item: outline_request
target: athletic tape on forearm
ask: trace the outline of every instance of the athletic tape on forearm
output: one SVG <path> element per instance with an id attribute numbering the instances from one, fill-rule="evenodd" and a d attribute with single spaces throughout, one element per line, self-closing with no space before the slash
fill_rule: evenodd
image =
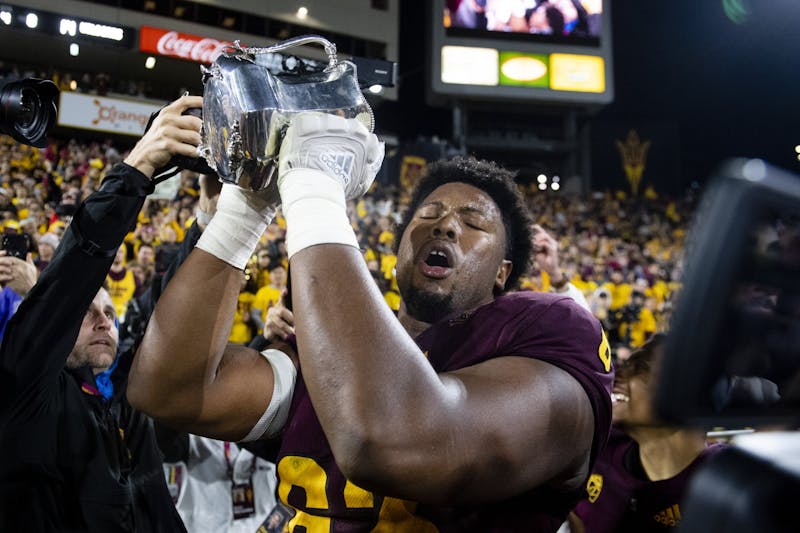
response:
<path id="1" fill-rule="evenodd" d="M 289 356 L 281 351 L 274 349 L 269 349 L 261 352 L 273 368 L 274 382 L 272 397 L 263 415 L 249 433 L 240 442 L 247 442 L 257 440 L 262 437 L 267 438 L 275 436 L 283 427 L 287 419 L 292 399 L 294 386 L 296 381 L 297 371 Z"/>
<path id="2" fill-rule="evenodd" d="M 247 196 L 255 193 L 246 192 L 233 185 L 225 184 L 218 200 L 216 212 L 195 246 L 208 252 L 236 268 L 243 269 L 252 255 L 264 231 L 275 215 L 275 208 L 265 205 L 260 201 L 255 201 Z"/>
<path id="3" fill-rule="evenodd" d="M 289 170 L 280 178 L 279 187 L 282 203 L 282 210 L 287 224 L 286 245 L 289 258 L 303 249 L 320 244 L 343 244 L 358 248 L 358 241 L 348 218 L 344 192 L 341 184 L 321 171 L 301 168 Z"/>

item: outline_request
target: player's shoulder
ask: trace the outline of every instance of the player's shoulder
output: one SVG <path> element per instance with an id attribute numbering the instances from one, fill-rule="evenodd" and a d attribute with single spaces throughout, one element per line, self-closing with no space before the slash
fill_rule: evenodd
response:
<path id="1" fill-rule="evenodd" d="M 529 320 L 554 322 L 554 325 L 562 326 L 582 321 L 593 327 L 600 324 L 591 313 L 572 299 L 562 294 L 530 291 L 518 291 L 506 293 L 498 297 L 489 305 L 492 313 L 500 313 L 511 316 L 524 316 Z"/>
<path id="2" fill-rule="evenodd" d="M 502 325 L 498 333 L 498 340 L 504 340 L 503 349 L 510 355 L 521 355 L 544 360 L 562 366 L 566 365 L 586 367 L 592 371 L 607 373 L 611 367 L 607 344 L 600 322 L 588 311 L 568 297 L 558 294 L 526 291 L 511 293 L 496 298 L 492 306 L 482 310 L 485 317 L 494 316 Z M 611 385 L 604 383 L 604 388 Z"/>

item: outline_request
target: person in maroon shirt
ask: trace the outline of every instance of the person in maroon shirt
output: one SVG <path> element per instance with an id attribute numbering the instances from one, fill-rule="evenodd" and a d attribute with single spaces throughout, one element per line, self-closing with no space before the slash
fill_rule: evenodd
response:
<path id="1" fill-rule="evenodd" d="M 608 445 L 600 454 L 587 484 L 588 498 L 579 503 L 569 518 L 570 528 L 573 533 L 614 533 L 676 530 L 681 520 L 682 499 L 692 476 L 699 467 L 723 448 L 722 444 L 707 445 L 704 431 L 663 425 L 654 416 L 651 403 L 656 369 L 662 353 L 665 339 L 664 334 L 657 334 L 616 368 L 614 392 L 614 426 Z"/>
<path id="2" fill-rule="evenodd" d="M 530 219 L 510 171 L 468 157 L 432 165 L 417 187 L 399 230 L 397 278 L 403 300 L 396 318 L 372 280 L 347 217 L 345 200 L 364 194 L 381 164 L 374 137 L 355 121 L 337 117 L 302 114 L 293 119 L 281 146 L 278 188 L 286 221 L 297 351 L 280 347 L 297 360 L 300 371 L 285 416 L 268 414 L 275 395 L 283 395 L 283 378 L 274 357 L 243 347 L 226 346 L 241 270 L 265 223 L 248 236 L 242 231 L 259 212 L 270 218 L 276 199 L 224 186 L 215 215 L 194 252 L 162 296 L 135 363 L 128 391 L 132 403 L 169 425 L 217 438 L 236 440 L 279 434 L 282 441 L 278 458 L 279 496 L 288 531 L 555 531 L 581 494 L 595 457 L 606 440 L 610 426 L 612 370 L 609 347 L 598 321 L 570 299 L 555 294 L 509 293 L 531 258 Z"/>

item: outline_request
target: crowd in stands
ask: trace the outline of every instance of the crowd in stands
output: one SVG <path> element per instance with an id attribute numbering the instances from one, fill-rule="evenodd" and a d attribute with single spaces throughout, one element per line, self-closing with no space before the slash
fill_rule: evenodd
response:
<path id="1" fill-rule="evenodd" d="M 622 192 L 599 192 L 579 198 L 570 198 L 521 184 L 535 221 L 558 239 L 561 264 L 566 278 L 585 295 L 595 316 L 602 322 L 617 357 L 623 358 L 655 332 L 665 331 L 683 269 L 683 250 L 687 218 L 694 207 L 692 197 L 666 199 L 649 189 L 640 197 L 632 197 Z M 111 142 L 52 141 L 44 150 L 21 145 L 4 136 L 0 142 L 0 216 L 3 233 L 27 233 L 31 238 L 31 260 L 40 271 L 47 265 L 79 202 L 97 189 L 105 173 L 124 156 Z M 142 293 L 168 266 L 194 217 L 198 193 L 198 177 L 184 170 L 174 199 L 148 199 L 112 266 L 107 280 L 121 323 L 125 324 L 130 302 Z M 231 342 L 248 343 L 263 327 L 268 309 L 280 299 L 286 287 L 288 263 L 284 241 L 286 225 L 280 216 L 267 229 L 243 276 L 238 310 L 230 336 Z M 409 199 L 407 191 L 376 184 L 371 192 L 350 207 L 351 221 L 358 231 L 364 257 L 389 306 L 397 310 L 400 299 L 393 270 L 396 263 L 394 226 Z M 521 281 L 522 290 L 550 291 L 550 277 L 535 266 Z"/>

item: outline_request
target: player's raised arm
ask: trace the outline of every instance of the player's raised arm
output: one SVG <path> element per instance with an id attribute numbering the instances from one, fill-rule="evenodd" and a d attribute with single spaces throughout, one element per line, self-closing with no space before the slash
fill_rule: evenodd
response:
<path id="1" fill-rule="evenodd" d="M 296 372 L 291 361 L 284 352 L 273 350 L 261 353 L 246 346 L 227 345 L 244 268 L 265 228 L 274 216 L 278 199 L 272 190 L 251 193 L 233 185 L 225 184 L 216 203 L 216 212 L 197 244 L 196 248 L 175 275 L 158 302 L 131 370 L 128 397 L 131 404 L 174 429 L 226 440 L 251 440 L 276 432 L 285 420 Z"/>
<path id="2" fill-rule="evenodd" d="M 530 234 L 510 228 L 497 198 L 498 184 L 480 188 L 481 179 L 466 184 L 455 167 L 454 174 L 422 193 L 400 237 L 397 270 L 402 299 L 399 322 L 383 300 L 366 267 L 346 215 L 345 202 L 365 190 L 376 173 L 382 152 L 375 137 L 353 120 L 305 113 L 294 120 L 282 147 L 279 186 L 287 223 L 287 244 L 292 272 L 293 306 L 299 356 L 310 398 L 340 470 L 354 483 L 377 492 L 429 503 L 456 503 L 501 500 L 544 485 L 567 491 L 579 487 L 586 476 L 592 447 L 604 437 L 608 422 L 592 415 L 609 396 L 599 380 L 585 385 L 580 379 L 604 368 L 598 354 L 603 338 L 598 324 L 584 311 L 564 297 L 545 295 L 543 304 L 499 300 L 514 270 L 513 243 L 526 242 L 519 265 L 530 257 Z M 572 372 L 560 364 L 559 355 L 589 361 L 574 363 L 583 370 Z"/>

